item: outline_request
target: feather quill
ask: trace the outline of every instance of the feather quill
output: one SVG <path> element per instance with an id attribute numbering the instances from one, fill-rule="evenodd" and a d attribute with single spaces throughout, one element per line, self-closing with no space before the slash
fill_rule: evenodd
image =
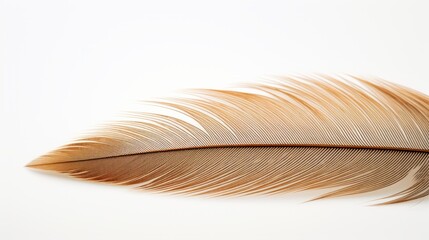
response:
<path id="1" fill-rule="evenodd" d="M 216 90 L 202 89 L 188 91 L 191 97 L 151 102 L 192 119 L 195 124 L 176 116 L 156 113 L 134 113 L 132 120 L 118 121 L 93 136 L 86 137 L 48 153 L 29 163 L 28 167 L 59 172 L 87 180 L 133 186 L 150 191 L 197 195 L 203 194 L 213 196 L 266 194 L 267 195 L 316 189 L 328 189 L 329 191 L 316 199 L 368 193 L 389 187 L 411 175 L 412 179 L 403 189 L 391 190 L 383 204 L 400 203 L 429 196 L 429 97 L 411 89 L 381 80 L 369 80 L 358 77 L 337 77 L 317 75 L 302 77 L 284 77 L 270 83 L 246 85 L 251 91 Z"/>

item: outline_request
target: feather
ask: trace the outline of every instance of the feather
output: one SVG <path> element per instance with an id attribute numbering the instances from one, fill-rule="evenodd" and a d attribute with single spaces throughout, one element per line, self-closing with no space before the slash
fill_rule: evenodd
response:
<path id="1" fill-rule="evenodd" d="M 75 141 L 38 158 L 27 165 L 33 168 L 59 172 L 87 180 L 134 186 L 149 191 L 194 195 L 225 196 L 238 196 L 260 194 L 268 195 L 316 189 L 324 189 L 328 191 L 315 199 L 368 193 L 388 188 L 383 204 L 400 203 L 429 196 L 429 97 L 411 89 L 381 80 L 348 76 L 338 77 L 317 75 L 301 77 L 283 77 L 267 83 L 245 85 L 247 91 L 198 89 L 188 91 L 188 97 L 164 100 L 151 103 L 176 112 L 181 115 L 137 112 L 128 120 L 115 122 L 97 133 Z M 399 189 L 387 187 L 396 186 L 408 176 L 412 179 Z"/>

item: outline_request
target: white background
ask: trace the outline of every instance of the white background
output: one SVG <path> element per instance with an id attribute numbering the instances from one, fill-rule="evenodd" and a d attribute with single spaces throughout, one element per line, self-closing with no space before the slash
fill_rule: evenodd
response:
<path id="1" fill-rule="evenodd" d="M 387 207 L 368 207 L 367 199 L 357 198 L 328 200 L 303 204 L 304 195 L 283 198 L 217 199 L 191 198 L 144 193 L 125 188 L 85 182 L 41 173 L 24 168 L 26 163 L 103 122 L 110 120 L 137 100 L 157 97 L 174 96 L 176 90 L 191 87 L 228 87 L 240 82 L 256 81 L 261 76 L 312 72 L 370 74 L 429 93 L 429 1 L 362 1 L 160 1 L 28 0 L 2 0 L 1 5 L 1 76 L 0 215 L 0 239 L 216 239 L 428 239 L 429 200 Z"/>

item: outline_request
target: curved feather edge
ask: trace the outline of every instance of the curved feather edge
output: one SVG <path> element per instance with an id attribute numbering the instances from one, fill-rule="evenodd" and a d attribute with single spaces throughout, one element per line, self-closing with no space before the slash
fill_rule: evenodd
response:
<path id="1" fill-rule="evenodd" d="M 142 189 L 160 192 L 216 196 L 233 195 L 275 194 L 316 189 L 335 189 L 315 199 L 345 196 L 373 192 L 396 184 L 413 172 L 413 179 L 406 188 L 391 193 L 383 204 L 400 203 L 429 196 L 429 122 L 428 97 L 414 90 L 378 79 L 368 79 L 352 76 L 335 76 L 315 75 L 282 77 L 267 83 L 246 85 L 249 91 L 218 90 L 202 89 L 188 91 L 189 98 L 169 99 L 151 103 L 172 110 L 195 121 L 191 122 L 177 116 L 154 113 L 129 113 L 129 120 L 117 122 L 94 134 L 71 143 L 40 157 L 27 165 L 34 168 L 59 172 L 83 179 L 125 185 L 132 185 Z"/>

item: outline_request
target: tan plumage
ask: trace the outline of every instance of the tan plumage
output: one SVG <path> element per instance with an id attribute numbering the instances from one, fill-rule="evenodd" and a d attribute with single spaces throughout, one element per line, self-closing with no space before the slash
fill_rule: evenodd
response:
<path id="1" fill-rule="evenodd" d="M 155 103 L 194 120 L 194 124 L 183 118 L 152 113 L 134 113 L 129 121 L 119 121 L 93 136 L 82 139 L 42 156 L 30 163 L 29 167 L 56 171 L 89 180 L 135 186 L 147 190 L 188 194 L 229 195 L 274 194 L 313 189 L 333 189 L 319 198 L 342 196 L 372 192 L 398 183 L 411 173 L 413 181 L 404 188 L 391 193 L 385 203 L 397 203 L 429 196 L 429 97 L 413 90 L 380 80 L 368 80 L 352 77 L 313 76 L 309 77 L 286 77 L 272 83 L 247 85 L 251 92 L 219 90 L 192 90 L 189 98 L 168 100 Z"/>

